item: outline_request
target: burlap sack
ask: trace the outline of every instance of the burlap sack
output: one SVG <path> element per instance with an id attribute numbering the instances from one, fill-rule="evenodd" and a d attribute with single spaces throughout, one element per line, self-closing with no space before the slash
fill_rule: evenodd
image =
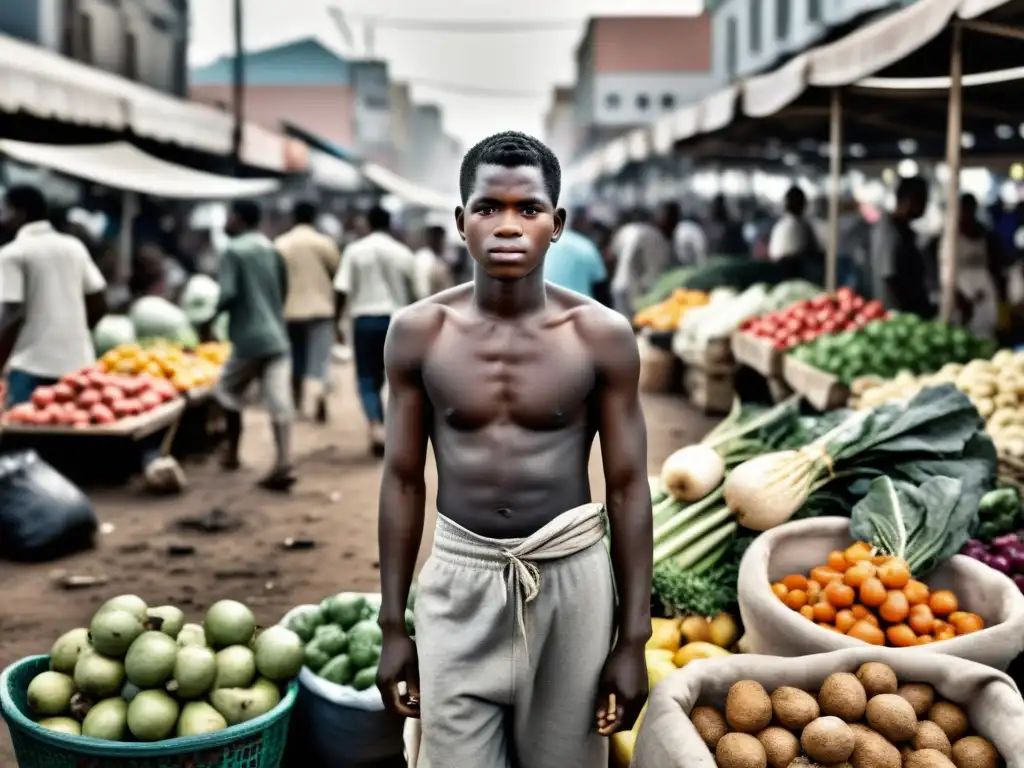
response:
<path id="1" fill-rule="evenodd" d="M 694 661 L 659 683 L 650 697 L 647 714 L 640 728 L 631 768 L 716 768 L 714 757 L 699 736 L 688 715 L 695 704 L 723 705 L 729 687 L 737 681 L 748 679 L 758 681 L 770 692 L 781 685 L 794 686 L 815 693 L 829 674 L 840 671 L 853 672 L 865 661 L 883 661 L 895 670 L 901 682 L 924 682 L 932 684 L 940 695 L 964 707 L 975 730 L 994 744 L 1006 761 L 1006 768 L 1024 768 L 1024 701 L 1010 677 L 986 666 L 953 658 L 936 665 L 934 654 L 905 654 L 902 649 L 867 646 L 862 644 L 859 648 L 795 658 L 740 654 L 734 657 Z"/>
<path id="2" fill-rule="evenodd" d="M 825 564 L 829 551 L 847 548 L 852 542 L 849 518 L 825 517 L 787 523 L 764 533 L 755 540 L 742 560 L 738 578 L 739 605 L 745 631 L 744 648 L 750 652 L 783 656 L 798 656 L 864 646 L 862 641 L 819 627 L 784 605 L 771 591 L 771 584 L 792 573 L 806 574 L 815 566 Z M 941 653 L 975 661 L 1003 670 L 1024 650 L 1024 597 L 1012 580 L 974 559 L 956 554 L 927 578 L 931 590 L 950 589 L 957 595 L 962 610 L 976 613 L 984 619 L 986 630 L 927 646 L 899 649 L 901 653 Z"/>

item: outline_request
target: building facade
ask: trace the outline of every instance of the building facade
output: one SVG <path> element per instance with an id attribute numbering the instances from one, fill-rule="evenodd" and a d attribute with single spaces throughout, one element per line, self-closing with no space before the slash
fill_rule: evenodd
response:
<path id="1" fill-rule="evenodd" d="M 183 96 L 187 89 L 187 52 L 189 17 L 189 0 L 8 0 L 0 3 L 0 33 L 43 47 L 71 58 L 171 94 Z"/>
<path id="2" fill-rule="evenodd" d="M 650 123 L 661 115 L 707 94 L 717 83 L 713 67 L 711 18 L 706 14 L 690 17 L 598 17 L 590 20 L 577 51 L 577 81 L 572 92 L 572 111 L 575 134 L 571 154 L 574 158 L 632 127 Z"/>
<path id="3" fill-rule="evenodd" d="M 246 118 L 270 128 L 277 128 L 281 120 L 286 120 L 347 149 L 354 150 L 356 139 L 355 116 L 355 91 L 350 63 L 326 48 L 314 39 L 306 39 L 267 49 L 246 52 L 243 58 L 244 76 L 244 110 Z M 233 57 L 225 56 L 205 66 L 192 69 L 190 73 L 189 94 L 192 99 L 226 109 L 232 106 Z"/>
<path id="4" fill-rule="evenodd" d="M 545 116 L 545 142 L 552 150 L 563 164 L 568 164 L 573 153 L 575 141 L 575 131 L 573 93 L 573 89 L 566 87 L 556 87 L 553 91 L 551 104 Z"/>
<path id="5" fill-rule="evenodd" d="M 907 0 L 706 0 L 706 10 L 712 20 L 712 34 L 714 41 L 713 68 L 718 82 L 725 83 L 768 70 L 826 37 L 830 30 L 850 23 L 866 14 L 905 4 Z"/>

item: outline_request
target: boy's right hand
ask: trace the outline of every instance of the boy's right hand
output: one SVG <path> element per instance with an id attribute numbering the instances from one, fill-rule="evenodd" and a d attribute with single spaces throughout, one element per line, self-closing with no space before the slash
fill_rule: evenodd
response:
<path id="1" fill-rule="evenodd" d="M 404 633 L 399 632 L 392 634 L 385 634 L 381 656 L 378 666 L 377 686 L 382 696 L 386 709 L 407 718 L 419 718 L 419 686 L 418 657 L 415 643 Z"/>

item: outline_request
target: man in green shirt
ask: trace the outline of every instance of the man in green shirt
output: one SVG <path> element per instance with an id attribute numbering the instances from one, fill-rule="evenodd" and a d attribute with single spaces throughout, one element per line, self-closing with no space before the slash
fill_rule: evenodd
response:
<path id="1" fill-rule="evenodd" d="M 217 397 L 227 416 L 227 447 L 222 463 L 225 469 L 239 469 L 239 447 L 242 430 L 243 396 L 252 382 L 259 380 L 271 419 L 277 455 L 275 466 L 259 483 L 269 490 L 286 491 L 295 483 L 295 477 L 291 461 L 291 430 L 294 417 L 289 346 L 283 311 L 287 288 L 287 271 L 285 263 L 268 238 L 258 230 L 261 214 L 259 206 L 253 201 L 236 201 L 231 208 L 226 229 L 232 239 L 221 259 L 218 278 L 221 294 L 218 312 L 227 311 L 229 318 L 228 336 L 232 346 L 231 356 L 223 369 L 217 387 Z"/>

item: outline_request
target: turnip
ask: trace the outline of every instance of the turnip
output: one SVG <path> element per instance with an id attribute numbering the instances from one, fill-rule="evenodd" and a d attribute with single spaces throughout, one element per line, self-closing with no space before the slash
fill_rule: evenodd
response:
<path id="1" fill-rule="evenodd" d="M 816 482 L 819 463 L 807 449 L 797 451 L 784 451 L 766 454 L 743 462 L 730 473 L 724 485 L 724 494 L 727 505 L 736 515 L 740 525 L 755 531 L 764 531 L 787 521 L 806 501 Z"/>
<path id="2" fill-rule="evenodd" d="M 721 483 L 725 473 L 725 464 L 723 459 L 714 449 L 702 444 L 695 444 L 677 450 L 667 458 L 662 467 L 661 480 L 663 487 L 676 499 L 688 502 L 696 501 L 708 495 Z"/>

